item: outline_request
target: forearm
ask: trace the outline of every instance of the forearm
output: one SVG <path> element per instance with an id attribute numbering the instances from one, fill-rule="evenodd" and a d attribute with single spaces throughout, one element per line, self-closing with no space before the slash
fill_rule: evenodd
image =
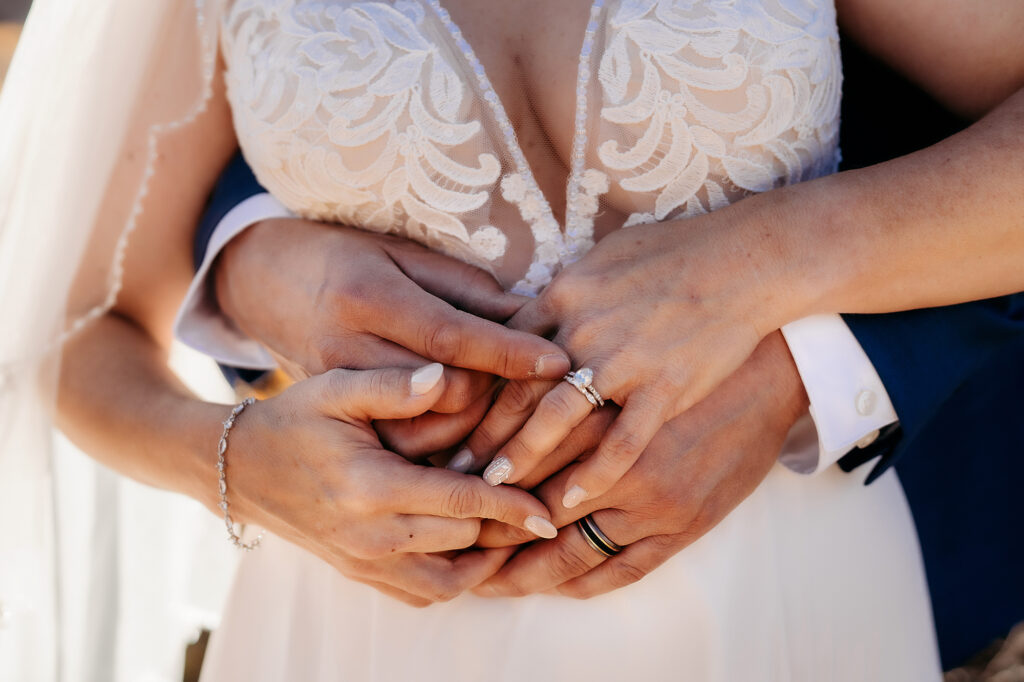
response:
<path id="1" fill-rule="evenodd" d="M 771 264 L 765 281 L 792 294 L 782 323 L 816 313 L 837 312 L 852 313 L 887 312 L 951 304 L 1024 290 L 1024 192 L 1020 191 L 1024 176 L 1024 94 L 1022 90 L 965 131 L 925 150 L 885 163 L 774 191 L 736 205 L 748 247 L 770 254 Z"/>
<path id="2" fill-rule="evenodd" d="M 168 368 L 166 354 L 143 330 L 124 318 L 112 314 L 103 318 L 70 341 L 64 351 L 58 398 L 58 425 L 73 442 L 98 461 L 118 472 L 144 483 L 190 496 L 212 509 L 216 503 L 215 468 L 216 456 L 215 447 L 227 412 L 224 407 L 203 402 L 193 397 Z"/>

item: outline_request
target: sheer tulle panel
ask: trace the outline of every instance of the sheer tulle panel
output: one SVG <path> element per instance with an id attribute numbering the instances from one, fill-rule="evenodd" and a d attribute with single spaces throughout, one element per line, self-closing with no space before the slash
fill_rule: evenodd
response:
<path id="1" fill-rule="evenodd" d="M 600 92 L 600 109 L 592 114 L 596 134 L 591 135 L 590 162 L 607 173 L 612 185 L 604 201 L 618 213 L 627 214 L 626 225 L 700 215 L 752 194 L 834 172 L 838 160 L 837 141 L 841 77 L 834 9 L 831 3 L 781 0 L 770 3 L 725 0 L 705 3 L 636 0 L 611 2 L 592 86 Z"/>

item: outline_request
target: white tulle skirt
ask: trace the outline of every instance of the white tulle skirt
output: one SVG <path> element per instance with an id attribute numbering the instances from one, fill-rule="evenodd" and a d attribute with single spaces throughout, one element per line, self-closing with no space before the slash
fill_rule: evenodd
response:
<path id="1" fill-rule="evenodd" d="M 848 475 L 833 467 L 813 477 L 797 475 L 778 464 L 756 492 L 714 530 L 635 585 L 586 601 L 546 595 L 490 600 L 469 594 L 426 609 L 411 608 L 347 579 L 310 554 L 274 537 L 242 561 L 222 624 L 213 637 L 203 672 L 203 681 L 433 680 L 444 681 L 650 680 L 823 682 L 845 680 L 852 682 L 924 682 L 941 678 L 926 586 L 914 527 L 896 475 L 891 471 L 869 487 L 862 485 L 869 467 Z"/>

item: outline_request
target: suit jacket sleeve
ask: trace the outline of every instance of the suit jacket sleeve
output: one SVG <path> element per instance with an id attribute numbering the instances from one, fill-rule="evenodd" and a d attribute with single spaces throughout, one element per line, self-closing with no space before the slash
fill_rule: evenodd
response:
<path id="1" fill-rule="evenodd" d="M 195 233 L 193 248 L 194 267 L 197 272 L 202 268 L 213 237 L 226 216 L 235 208 L 247 200 L 267 192 L 257 180 L 241 153 L 238 152 L 223 171 L 207 203 L 206 208 Z M 246 369 L 232 366 L 235 362 L 219 362 L 220 370 L 231 385 L 240 380 L 248 383 L 254 383 L 264 376 L 264 370 Z M 196 315 L 188 312 L 196 305 L 193 299 L 202 298 L 192 290 L 198 288 L 195 280 L 176 322 L 176 331 L 181 339 L 181 327 L 186 324 L 186 320 Z M 199 273 L 196 280 L 205 280 L 204 274 Z M 204 281 L 198 281 L 199 286 L 205 286 Z"/>
<path id="2" fill-rule="evenodd" d="M 197 271 L 203 261 L 212 236 L 217 226 L 232 209 L 245 200 L 258 194 L 266 193 L 265 189 L 261 186 L 240 152 L 237 152 L 221 175 L 208 201 L 206 209 L 195 234 L 193 253 L 194 267 Z"/>

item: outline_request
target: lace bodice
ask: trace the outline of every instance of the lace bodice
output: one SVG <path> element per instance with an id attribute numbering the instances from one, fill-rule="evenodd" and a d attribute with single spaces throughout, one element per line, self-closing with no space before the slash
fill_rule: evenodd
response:
<path id="1" fill-rule="evenodd" d="M 292 0 L 234 0 L 225 14 L 222 37 L 229 95 L 240 145 L 261 183 L 293 211 L 307 217 L 403 235 L 487 269 L 515 292 L 533 294 L 593 244 L 595 216 L 612 217 L 622 226 L 701 215 L 752 193 L 834 172 L 836 166 L 841 75 L 834 7 L 830 0 L 595 0 L 581 36 L 571 157 L 560 159 L 568 169 L 564 216 L 555 214 L 517 140 L 517 133 L 474 50 L 438 0 L 375 2 Z"/>

